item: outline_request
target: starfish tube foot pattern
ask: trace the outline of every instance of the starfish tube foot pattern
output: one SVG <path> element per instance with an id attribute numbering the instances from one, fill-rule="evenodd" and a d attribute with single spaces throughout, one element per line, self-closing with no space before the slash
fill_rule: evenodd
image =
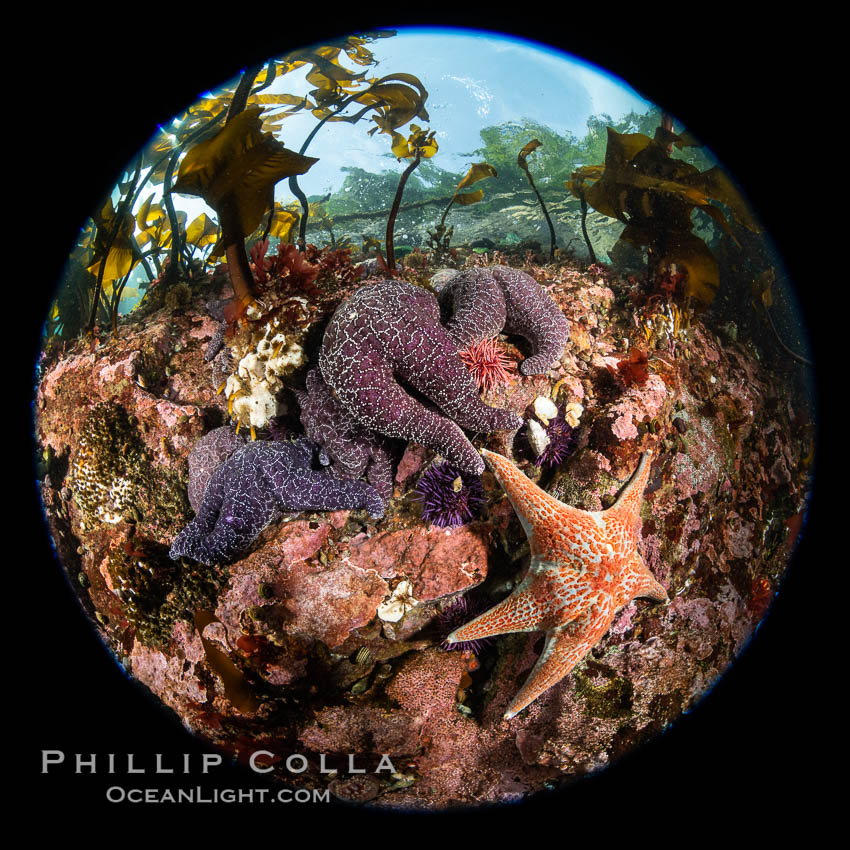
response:
<path id="1" fill-rule="evenodd" d="M 636 597 L 647 597 L 660 603 L 668 599 L 665 588 L 650 574 L 637 549 L 640 527 L 640 506 L 649 475 L 651 452 L 645 452 L 635 473 L 612 506 L 604 511 L 584 511 L 564 504 L 531 482 L 509 459 L 484 449 L 482 453 L 509 497 L 530 541 L 531 562 L 527 575 L 506 599 L 450 634 L 447 639 L 449 643 L 470 641 L 513 632 L 545 631 L 545 647 L 525 684 L 509 705 L 504 718 L 509 719 L 566 676 L 608 630 L 618 610 Z"/>
<path id="2" fill-rule="evenodd" d="M 413 440 L 440 453 L 466 473 L 481 474 L 484 463 L 461 429 L 486 432 L 518 429 L 523 420 L 510 410 L 489 407 L 481 401 L 477 385 L 460 358 L 458 348 L 440 322 L 439 306 L 432 294 L 418 287 L 398 281 L 384 281 L 362 287 L 337 308 L 325 332 L 319 359 L 321 375 L 334 392 L 342 407 L 365 427 L 389 437 Z M 440 413 L 429 409 L 405 390 L 399 380 L 438 406 Z"/>

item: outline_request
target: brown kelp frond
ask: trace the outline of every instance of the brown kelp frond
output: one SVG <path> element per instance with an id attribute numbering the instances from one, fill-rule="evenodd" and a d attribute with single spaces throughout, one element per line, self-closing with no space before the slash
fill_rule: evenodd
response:
<path id="1" fill-rule="evenodd" d="M 172 192 L 201 196 L 217 213 L 227 200 L 235 204 L 237 231 L 222 235 L 222 241 L 243 238 L 253 232 L 259 225 L 266 210 L 272 206 L 273 189 L 275 184 L 285 177 L 304 173 L 318 160 L 287 149 L 270 134 L 262 132 L 260 116 L 262 111 L 259 106 L 250 106 L 232 120 L 214 136 L 198 144 L 187 152 L 181 165 Z M 220 255 L 221 251 L 217 248 L 213 254 Z"/>
<path id="2" fill-rule="evenodd" d="M 211 256 L 218 256 L 226 252 L 237 303 L 228 313 L 229 318 L 243 314 L 253 302 L 250 269 L 244 247 L 244 239 L 258 228 L 266 211 L 273 208 L 274 185 L 281 179 L 306 172 L 317 160 L 288 150 L 270 134 L 261 131 L 261 107 L 251 106 L 232 118 L 219 133 L 189 149 L 181 165 L 173 191 L 202 197 L 218 214 L 221 226 L 221 236 Z"/>
<path id="3" fill-rule="evenodd" d="M 138 254 L 133 239 L 135 221 L 133 215 L 127 211 L 119 218 L 110 198 L 95 216 L 97 230 L 94 243 L 94 259 L 88 267 L 88 271 L 96 275 L 100 275 L 101 265 L 104 265 L 102 281 L 109 282 L 120 279 L 130 272 L 138 261 Z M 107 244 L 109 235 L 114 228 L 115 235 L 110 244 Z"/>
<path id="4" fill-rule="evenodd" d="M 432 157 L 438 151 L 438 145 L 434 137 L 435 131 L 427 131 L 412 123 L 410 127 L 411 134 L 406 138 L 394 131 L 390 131 L 392 139 L 392 152 L 399 159 L 408 158 L 413 160 L 401 175 L 391 211 L 388 219 L 386 235 L 386 247 L 387 253 L 386 262 L 387 270 L 391 273 L 395 270 L 394 247 L 393 238 L 394 226 L 403 194 L 405 185 L 410 175 L 417 167 L 423 157 L 428 158 Z"/>
<path id="5" fill-rule="evenodd" d="M 486 162 L 472 164 L 466 174 L 458 184 L 452 197 L 441 218 L 440 224 L 444 226 L 447 215 L 452 206 L 456 203 L 462 206 L 467 206 L 480 202 L 484 196 L 484 190 L 480 188 L 471 192 L 460 192 L 467 188 L 484 179 L 491 177 L 497 177 L 498 173 L 495 167 Z"/>
<path id="6" fill-rule="evenodd" d="M 543 145 L 538 139 L 531 139 L 519 152 L 517 158 L 517 164 L 524 172 L 528 180 L 531 187 L 535 194 L 540 205 L 550 233 L 550 259 L 554 260 L 556 245 L 556 238 L 553 224 L 543 199 L 538 190 L 529 169 L 527 159 L 529 155 Z"/>
<path id="7" fill-rule="evenodd" d="M 697 208 L 707 214 L 723 233 L 734 239 L 727 219 L 718 203 L 723 205 L 735 220 L 754 233 L 761 230 L 745 201 L 727 175 L 717 166 L 702 172 L 693 165 L 670 156 L 670 147 L 694 144 L 690 138 L 679 136 L 662 126 L 653 138 L 641 133 L 621 134 L 609 127 L 604 166 L 584 166 L 576 170 L 566 185 L 572 194 L 588 203 L 601 214 L 623 221 L 627 225 L 620 238 L 639 247 L 646 247 L 650 254 L 650 273 L 654 275 L 674 265 L 686 271 L 685 296 L 704 308 L 712 302 L 719 285 L 718 264 L 704 241 L 693 233 L 692 211 Z"/>

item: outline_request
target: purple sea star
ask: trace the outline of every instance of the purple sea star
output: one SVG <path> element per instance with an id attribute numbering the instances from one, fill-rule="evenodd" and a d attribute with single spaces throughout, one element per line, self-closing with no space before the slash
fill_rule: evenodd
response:
<path id="1" fill-rule="evenodd" d="M 451 317 L 444 324 L 460 350 L 502 332 L 522 336 L 531 344 L 532 354 L 520 366 L 520 372 L 524 375 L 542 374 L 549 370 L 553 363 L 561 358 L 570 331 L 567 320 L 555 302 L 531 276 L 521 271 L 505 266 L 470 268 L 450 278 L 439 290 L 440 307 Z"/>
<path id="2" fill-rule="evenodd" d="M 224 316 L 224 308 L 229 301 L 223 300 L 214 300 L 207 302 L 206 307 L 208 313 L 211 317 L 219 322 L 218 326 L 206 348 L 204 356 L 205 362 L 209 362 L 215 358 L 224 346 L 227 327 L 227 323 Z"/>
<path id="3" fill-rule="evenodd" d="M 392 496 L 393 477 L 391 447 L 388 440 L 380 434 L 368 430 L 346 411 L 333 395 L 317 369 L 311 369 L 306 376 L 306 391 L 294 391 L 301 409 L 301 422 L 309 439 L 323 448 L 329 461 L 334 462 L 329 471 L 337 477 L 358 479 L 365 473 L 368 481 L 377 491 L 386 504 Z"/>
<path id="4" fill-rule="evenodd" d="M 383 516 L 384 505 L 374 488 L 364 482 L 336 479 L 327 471 L 314 471 L 311 467 L 315 448 L 309 441 L 302 439 L 293 443 L 265 441 L 248 443 L 235 451 L 211 476 L 195 519 L 177 535 L 170 550 L 172 560 L 184 556 L 206 564 L 228 561 L 248 546 L 267 525 L 279 518 L 284 511 L 357 509 L 366 508 L 374 518 Z"/>
<path id="5" fill-rule="evenodd" d="M 484 463 L 459 426 L 475 431 L 515 430 L 523 423 L 520 417 L 507 410 L 488 407 L 480 400 L 478 388 L 460 358 L 457 346 L 440 322 L 439 304 L 428 291 L 404 282 L 387 280 L 364 286 L 338 306 L 325 332 L 319 362 L 323 379 L 334 390 L 340 403 L 362 426 L 387 436 L 413 440 L 439 452 L 465 472 L 481 474 Z M 401 380 L 439 407 L 443 417 L 409 395 L 397 381 Z"/>
<path id="6" fill-rule="evenodd" d="M 189 501 L 196 514 L 199 510 L 208 484 L 216 469 L 240 447 L 245 444 L 247 438 L 243 435 L 237 435 L 232 427 L 226 425 L 212 430 L 202 437 L 194 446 L 189 455 L 188 462 L 189 477 L 188 494 Z"/>
<path id="7" fill-rule="evenodd" d="M 217 356 L 224 346 L 227 327 L 227 322 L 220 322 L 209 342 L 205 350 L 204 358 L 205 362 L 209 362 Z"/>

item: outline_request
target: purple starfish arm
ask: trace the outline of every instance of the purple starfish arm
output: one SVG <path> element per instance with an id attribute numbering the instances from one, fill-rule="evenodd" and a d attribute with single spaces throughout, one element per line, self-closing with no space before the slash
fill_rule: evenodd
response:
<path id="1" fill-rule="evenodd" d="M 391 450 L 386 438 L 369 430 L 358 422 L 356 418 L 344 409 L 322 378 L 317 368 L 308 372 L 306 379 L 306 392 L 295 391 L 301 410 L 301 422 L 309 439 L 320 446 L 329 463 L 334 462 L 330 472 L 336 477 L 359 479 L 365 472 L 368 482 L 373 485 L 386 504 L 391 499 L 393 475 Z M 320 462 L 325 463 L 320 454 Z"/>
<path id="2" fill-rule="evenodd" d="M 490 268 L 475 268 L 460 273 L 448 281 L 439 292 L 439 302 L 444 316 L 450 317 L 443 323 L 460 350 L 484 339 L 489 339 L 501 332 L 506 323 L 506 306 L 504 294 Z"/>
<path id="3" fill-rule="evenodd" d="M 207 433 L 195 444 L 189 455 L 188 462 L 189 477 L 188 494 L 189 501 L 194 511 L 198 514 L 208 484 L 216 469 L 240 447 L 246 443 L 245 435 L 237 435 L 231 426 L 222 426 Z"/>
<path id="4" fill-rule="evenodd" d="M 175 538 L 169 553 L 172 559 L 187 557 L 206 564 L 228 561 L 247 547 L 265 527 L 281 515 L 275 495 L 270 488 L 264 487 L 264 478 L 257 467 L 253 453 L 246 451 L 247 446 L 236 452 L 216 469 L 209 481 L 200 507 L 195 518 Z"/>
<path id="5" fill-rule="evenodd" d="M 205 350 L 204 358 L 205 362 L 209 362 L 217 356 L 224 346 L 227 327 L 227 322 L 220 322 Z"/>
<path id="6" fill-rule="evenodd" d="M 318 362 L 325 382 L 334 390 L 341 405 L 364 426 L 387 436 L 414 440 L 439 452 L 463 470 L 477 475 L 485 468 L 480 456 L 458 426 L 478 431 L 514 430 L 523 421 L 509 410 L 487 407 L 479 397 L 477 386 L 459 356 L 457 346 L 441 324 L 437 300 L 424 289 L 398 281 L 383 281 L 363 287 L 337 308 L 326 330 Z M 440 407 L 442 417 L 405 392 L 398 379 Z"/>
<path id="7" fill-rule="evenodd" d="M 313 447 L 307 440 L 293 442 L 251 442 L 238 449 L 216 469 L 209 481 L 197 516 L 176 537 L 169 552 L 173 559 L 185 556 L 206 564 L 228 561 L 248 547 L 262 530 L 286 511 L 355 509 L 366 508 L 373 517 L 383 516 L 384 505 L 374 488 L 364 482 L 335 479 L 329 472 L 311 470 Z"/>
<path id="8" fill-rule="evenodd" d="M 531 344 L 532 354 L 520 366 L 520 372 L 524 375 L 544 374 L 562 355 L 569 336 L 569 326 L 566 318 L 553 300 L 533 278 L 524 272 L 504 266 L 469 269 L 451 278 L 440 291 L 440 300 L 444 307 L 451 307 L 452 314 L 445 325 L 459 347 L 463 348 L 489 338 L 502 331 L 524 337 Z"/>

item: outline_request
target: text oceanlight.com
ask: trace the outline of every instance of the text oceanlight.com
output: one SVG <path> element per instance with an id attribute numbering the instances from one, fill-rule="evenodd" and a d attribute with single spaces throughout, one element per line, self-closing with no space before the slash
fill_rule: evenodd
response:
<path id="1" fill-rule="evenodd" d="M 181 803 L 185 804 L 206 803 L 265 803 L 269 802 L 288 803 L 314 803 L 330 801 L 330 792 L 326 789 L 281 789 L 273 792 L 268 789 L 207 789 L 199 787 L 186 789 L 126 788 L 119 786 L 112 786 L 106 790 L 106 800 L 112 803 Z"/>

